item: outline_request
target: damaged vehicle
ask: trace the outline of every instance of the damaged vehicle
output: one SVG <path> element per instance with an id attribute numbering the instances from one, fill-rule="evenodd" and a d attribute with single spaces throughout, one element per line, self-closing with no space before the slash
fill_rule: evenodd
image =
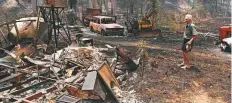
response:
<path id="1" fill-rule="evenodd" d="M 92 32 L 96 32 L 99 33 L 104 36 L 116 36 L 114 35 L 123 36 L 124 34 L 124 27 L 116 23 L 116 18 L 108 16 L 95 16 L 92 18 L 95 18 L 91 21 L 90 22 L 89 27 Z"/>
<path id="2" fill-rule="evenodd" d="M 101 15 L 101 10 L 99 9 L 87 8 L 85 12 L 83 12 L 82 22 L 83 22 L 85 26 L 89 26 L 90 21 L 94 20 L 93 19 L 93 16 Z"/>
<path id="3" fill-rule="evenodd" d="M 220 48 L 221 48 L 221 51 L 231 52 L 231 46 L 232 42 L 231 33 L 231 25 L 232 27 L 231 23 L 230 25 L 220 27 L 219 31 L 220 33 L 219 34 L 220 38 L 219 36 L 220 42 L 218 43 Z"/>

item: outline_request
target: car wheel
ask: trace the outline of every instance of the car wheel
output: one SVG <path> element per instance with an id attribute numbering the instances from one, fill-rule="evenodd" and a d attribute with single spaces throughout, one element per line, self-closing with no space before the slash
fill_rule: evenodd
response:
<path id="1" fill-rule="evenodd" d="M 231 53 L 231 46 L 229 44 L 225 43 L 226 46 L 224 51 L 227 52 Z"/>
<path id="2" fill-rule="evenodd" d="M 226 52 L 231 52 L 231 48 L 230 45 L 226 44 L 228 43 L 222 42 L 219 46 L 221 50 L 221 51 Z"/>
<path id="3" fill-rule="evenodd" d="M 221 42 L 223 43 L 220 43 L 219 47 L 223 53 L 225 50 L 225 45 L 226 47 L 225 43 Z"/>
<path id="4" fill-rule="evenodd" d="M 231 47 L 229 45 L 225 50 L 225 52 L 227 52 L 231 53 Z"/>
<path id="5" fill-rule="evenodd" d="M 105 31 L 103 30 L 101 30 L 101 34 L 102 36 L 106 36 L 107 35 Z"/>
<path id="6" fill-rule="evenodd" d="M 90 29 L 91 32 L 94 32 L 94 30 L 92 26 Z"/>

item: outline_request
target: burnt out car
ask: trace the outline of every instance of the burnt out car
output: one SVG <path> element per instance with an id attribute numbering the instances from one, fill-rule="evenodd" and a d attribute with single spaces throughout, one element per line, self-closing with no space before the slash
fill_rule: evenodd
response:
<path id="1" fill-rule="evenodd" d="M 115 17 L 105 16 L 93 16 L 92 22 L 91 20 L 89 26 L 89 27 L 92 32 L 96 32 L 99 33 L 104 36 L 123 36 L 124 34 L 124 27 L 116 23 L 116 19 Z"/>

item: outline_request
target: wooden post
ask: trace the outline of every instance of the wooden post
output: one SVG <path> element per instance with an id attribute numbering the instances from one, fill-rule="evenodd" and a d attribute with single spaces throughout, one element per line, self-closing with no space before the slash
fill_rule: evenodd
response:
<path id="1" fill-rule="evenodd" d="M 104 4 L 105 8 L 107 14 L 109 14 L 109 9 L 108 4 L 108 0 L 104 0 Z"/>
<path id="2" fill-rule="evenodd" d="M 92 1 L 93 0 L 89 0 L 89 8 L 93 8 Z"/>
<path id="3" fill-rule="evenodd" d="M 98 9 L 98 4 L 97 0 L 92 0 L 92 6 L 94 9 Z"/>

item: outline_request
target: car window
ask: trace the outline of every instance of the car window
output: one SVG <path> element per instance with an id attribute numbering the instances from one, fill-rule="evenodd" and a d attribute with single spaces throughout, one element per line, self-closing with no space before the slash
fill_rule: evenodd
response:
<path id="1" fill-rule="evenodd" d="M 115 23 L 115 19 L 111 18 L 103 18 L 101 21 L 102 24 L 110 24 Z"/>
<path id="2" fill-rule="evenodd" d="M 100 24 L 100 20 L 96 18 L 92 20 L 95 24 L 96 23 Z"/>
<path id="3" fill-rule="evenodd" d="M 100 24 L 100 20 L 98 19 L 97 18 L 96 23 Z"/>

